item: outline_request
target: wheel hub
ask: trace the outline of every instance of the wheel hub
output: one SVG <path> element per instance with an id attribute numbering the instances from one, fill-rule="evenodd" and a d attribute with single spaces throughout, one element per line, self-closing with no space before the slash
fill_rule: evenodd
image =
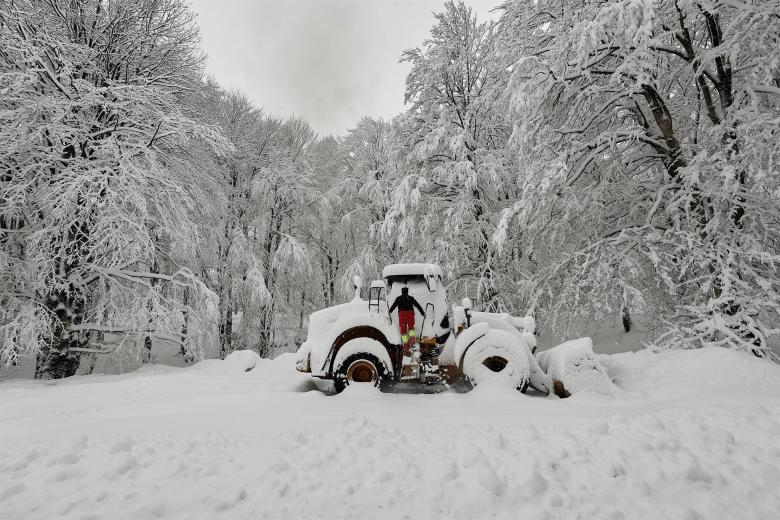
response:
<path id="1" fill-rule="evenodd" d="M 362 383 L 375 383 L 378 378 L 378 373 L 376 367 L 370 361 L 364 360 L 356 360 L 348 367 L 347 374 L 347 379 L 349 382 Z"/>
<path id="2" fill-rule="evenodd" d="M 494 372 L 501 372 L 507 366 L 508 362 L 505 358 L 498 356 L 492 356 L 484 360 L 482 364 L 490 370 Z"/>

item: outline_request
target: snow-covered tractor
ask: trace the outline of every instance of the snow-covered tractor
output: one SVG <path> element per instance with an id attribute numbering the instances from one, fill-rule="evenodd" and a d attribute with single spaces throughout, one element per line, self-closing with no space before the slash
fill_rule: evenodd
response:
<path id="1" fill-rule="evenodd" d="M 589 340 L 559 346 L 536 357 L 535 319 L 529 316 L 521 318 L 505 313 L 474 312 L 469 298 L 464 298 L 461 305 L 448 306 L 441 267 L 431 264 L 393 264 L 383 269 L 383 279 L 371 283 L 367 302 L 357 294 L 351 302 L 314 312 L 310 318 L 307 338 L 298 351 L 297 370 L 321 379 L 332 380 L 338 393 L 352 383 L 362 382 L 384 387 L 401 382 L 425 385 L 456 385 L 467 388 L 490 381 L 502 382 L 523 392 L 530 386 L 543 393 L 566 397 L 570 394 L 564 384 L 567 367 L 603 372 L 594 356 Z M 406 323 L 403 335 L 398 323 L 404 310 L 394 311 L 393 303 L 409 297 L 415 300 L 413 328 Z M 557 370 L 559 377 L 542 369 Z"/>

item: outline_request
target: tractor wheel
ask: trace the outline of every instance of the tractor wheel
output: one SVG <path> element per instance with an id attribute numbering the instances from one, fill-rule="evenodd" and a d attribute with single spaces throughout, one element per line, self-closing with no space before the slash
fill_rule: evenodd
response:
<path id="1" fill-rule="evenodd" d="M 503 383 L 524 393 L 528 389 L 530 378 L 530 369 L 528 360 L 527 345 L 511 333 L 500 330 L 490 330 L 486 335 L 476 341 L 466 352 L 463 359 L 463 374 L 466 385 L 472 387 L 489 382 Z"/>
<path id="2" fill-rule="evenodd" d="M 370 383 L 377 387 L 385 386 L 391 378 L 387 368 L 374 355 L 367 353 L 357 353 L 346 358 L 334 371 L 334 375 L 333 379 L 336 392 L 340 393 L 348 386 L 353 383 Z"/>

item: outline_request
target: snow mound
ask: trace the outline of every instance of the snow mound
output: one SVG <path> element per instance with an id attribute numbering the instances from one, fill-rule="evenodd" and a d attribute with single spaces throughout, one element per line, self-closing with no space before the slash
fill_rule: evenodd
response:
<path id="1" fill-rule="evenodd" d="M 261 358 L 256 352 L 249 350 L 234 351 L 226 357 L 223 362 L 230 369 L 234 369 L 237 371 L 242 370 L 247 372 L 255 368 L 258 362 Z"/>
<path id="2" fill-rule="evenodd" d="M 298 372 L 296 368 L 296 353 L 283 353 L 272 360 L 266 359 L 261 359 L 257 366 L 246 375 L 261 385 L 262 391 L 269 392 L 308 392 L 317 389 L 316 381 L 307 374 Z"/>
<path id="3" fill-rule="evenodd" d="M 256 352 L 249 350 L 241 350 L 230 353 L 224 360 L 204 360 L 199 362 L 190 368 L 194 370 L 217 374 L 231 374 L 244 372 L 248 372 L 254 369 L 262 358 Z"/>
<path id="4" fill-rule="evenodd" d="M 657 353 L 647 350 L 634 353 L 624 353 L 599 357 L 606 367 L 611 378 L 621 388 L 632 391 L 652 391 L 658 395 L 671 394 L 684 388 L 692 392 L 704 392 L 714 395 L 732 395 L 736 391 L 743 391 L 749 393 L 767 393 L 780 395 L 780 368 L 777 364 L 760 359 L 750 354 L 718 347 L 706 347 L 701 349 L 664 351 Z"/>
<path id="5" fill-rule="evenodd" d="M 591 338 L 587 337 L 565 342 L 546 351 L 538 353 L 536 357 L 542 369 L 553 379 L 562 382 L 567 390 L 573 394 L 581 392 L 593 392 L 606 395 L 614 395 L 614 386 L 607 375 L 607 372 L 601 364 L 593 351 L 593 344 Z"/>

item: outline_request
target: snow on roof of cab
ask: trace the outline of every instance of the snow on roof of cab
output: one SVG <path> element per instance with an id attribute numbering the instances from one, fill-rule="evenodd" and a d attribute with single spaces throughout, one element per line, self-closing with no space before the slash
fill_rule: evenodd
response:
<path id="1" fill-rule="evenodd" d="M 384 288 L 385 286 L 385 282 L 382 280 L 373 280 L 371 283 L 371 288 Z"/>
<path id="2" fill-rule="evenodd" d="M 416 275 L 423 276 L 430 275 L 442 277 L 442 270 L 438 265 L 425 263 L 407 263 L 403 264 L 392 264 L 385 267 L 383 271 L 383 279 L 392 276 L 409 276 Z"/>

